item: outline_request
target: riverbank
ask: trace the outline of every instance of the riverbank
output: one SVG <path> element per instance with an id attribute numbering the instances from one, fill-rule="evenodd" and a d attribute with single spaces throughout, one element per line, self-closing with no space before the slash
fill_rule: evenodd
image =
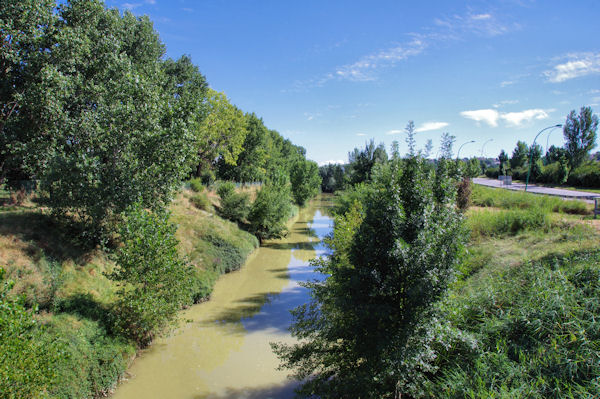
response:
<path id="1" fill-rule="evenodd" d="M 85 249 L 73 244 L 47 214 L 47 210 L 33 200 L 27 200 L 21 206 L 0 206 L 0 264 L 6 271 L 7 278 L 16 282 L 9 295 L 23 297 L 23 304 L 28 308 L 40 306 L 35 316 L 44 341 L 56 343 L 63 348 L 61 358 L 52 363 L 54 378 L 46 389 L 50 397 L 88 398 L 105 395 L 111 391 L 135 355 L 137 350 L 133 344 L 110 334 L 110 308 L 115 299 L 116 285 L 105 276 L 115 267 L 109 254 L 99 249 Z M 220 274 L 239 269 L 259 245 L 255 236 L 238 228 L 236 224 L 220 218 L 217 214 L 196 208 L 190 201 L 192 194 L 188 189 L 178 194 L 171 207 L 171 220 L 179 225 L 177 236 L 180 241 L 180 250 L 201 273 L 202 289 L 200 300 L 208 298 Z M 27 375 L 27 369 L 20 373 L 15 359 L 15 364 L 9 364 L 0 371 L 0 377 L 8 373 L 8 381 Z M 6 197 L 0 203 L 5 204 L 9 202 Z M 44 356 L 43 350 L 38 356 Z"/>
<path id="2" fill-rule="evenodd" d="M 221 277 L 217 282 L 210 301 L 190 307 L 181 315 L 185 322 L 170 336 L 159 339 L 149 348 L 143 351 L 128 371 L 128 378 L 116 390 L 113 399 L 146 398 L 204 398 L 262 398 L 266 397 L 291 398 L 296 384 L 287 380 L 286 372 L 276 370 L 280 362 L 270 349 L 270 342 L 278 341 L 291 343 L 292 339 L 287 330 L 291 322 L 289 310 L 309 300 L 308 292 L 298 282 L 321 277 L 313 273 L 309 261 L 316 256 L 323 254 L 324 248 L 319 241 L 331 230 L 331 219 L 323 215 L 328 200 L 317 200 L 302 210 L 288 224 L 290 234 L 284 239 L 265 241 L 240 270 Z"/>

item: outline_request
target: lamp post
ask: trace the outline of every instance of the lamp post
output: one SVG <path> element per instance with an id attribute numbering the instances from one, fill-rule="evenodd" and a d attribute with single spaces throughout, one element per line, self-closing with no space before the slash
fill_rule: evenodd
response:
<path id="1" fill-rule="evenodd" d="M 494 138 L 491 138 L 484 142 L 483 146 L 482 144 L 481 153 L 481 157 L 484 158 L 484 148 L 486 144 L 494 140 L 492 139 Z"/>
<path id="2" fill-rule="evenodd" d="M 532 165 L 533 151 L 533 147 L 534 149 L 536 139 L 538 138 L 540 134 L 546 130 L 555 128 L 559 128 L 562 127 L 562 124 L 559 124 L 551 126 L 545 128 L 538 132 L 533 141 L 530 148 L 530 157 L 528 171 L 526 179 L 525 193 L 527 190 L 528 184 Z"/>
<path id="3" fill-rule="evenodd" d="M 471 143 L 475 143 L 475 140 L 471 140 L 471 141 L 466 142 L 462 144 L 459 148 L 458 152 L 457 153 L 457 160 L 458 162 L 459 158 L 460 151 L 464 145 Z"/>

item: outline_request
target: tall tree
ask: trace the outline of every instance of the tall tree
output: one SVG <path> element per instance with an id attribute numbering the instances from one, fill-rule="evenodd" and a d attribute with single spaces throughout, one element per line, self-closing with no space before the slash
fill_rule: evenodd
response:
<path id="1" fill-rule="evenodd" d="M 295 321 L 291 332 L 301 340 L 293 346 L 275 345 L 276 352 L 284 360 L 284 367 L 293 369 L 296 377 L 304 382 L 299 391 L 302 396 L 323 398 L 358 397 L 396 398 L 405 393 L 413 369 L 422 365 L 423 354 L 416 343 L 424 332 L 423 326 L 431 317 L 431 307 L 446 290 L 465 240 L 461 225 L 461 217 L 453 205 L 455 191 L 448 183 L 449 191 L 438 190 L 434 197 L 435 182 L 448 180 L 448 176 L 432 176 L 426 161 L 415 155 L 409 155 L 401 167 L 391 173 L 376 174 L 382 179 L 371 183 L 376 187 L 364 202 L 354 202 L 347 213 L 336 218 L 333 238 L 327 242 L 333 251 L 331 257 L 317 261 L 318 268 L 328 277 L 323 283 L 309 283 L 314 301 L 294 311 Z M 442 167 L 437 173 L 446 173 Z"/>
<path id="2" fill-rule="evenodd" d="M 380 163 L 385 163 L 388 159 L 383 142 L 376 147 L 373 139 L 371 139 L 365 146 L 363 150 L 356 148 L 348 155 L 349 159 L 350 179 L 351 184 L 355 184 L 367 181 L 371 178 L 371 172 L 375 164 Z"/>
<path id="3" fill-rule="evenodd" d="M 512 156 L 510 160 L 510 165 L 512 169 L 514 169 L 525 166 L 527 164 L 528 160 L 529 153 L 529 149 L 526 143 L 522 141 L 518 141 L 513 151 Z"/>
<path id="4" fill-rule="evenodd" d="M 318 194 L 321 181 L 319 174 L 319 169 L 316 162 L 302 159 L 303 160 L 297 160 L 292 166 L 290 172 L 290 178 L 292 195 L 297 205 L 302 206 L 311 198 Z"/>
<path id="5" fill-rule="evenodd" d="M 591 107 L 582 107 L 578 116 L 573 109 L 567 117 L 563 129 L 563 134 L 565 141 L 565 147 L 569 169 L 569 173 L 584 162 L 588 156 L 590 151 L 596 146 L 597 129 L 599 121 L 597 115 L 593 114 Z"/>
<path id="6" fill-rule="evenodd" d="M 191 86 L 199 86 L 200 93 L 205 82 L 199 75 L 192 83 L 163 63 L 164 47 L 148 18 L 135 16 L 129 12 L 122 14 L 117 9 L 107 10 L 102 2 L 93 0 L 72 0 L 61 5 L 56 12 L 52 34 L 46 37 L 51 43 L 39 75 L 20 95 L 18 118 L 9 118 L 4 129 L 10 131 L 10 155 L 21 160 L 23 167 L 40 179 L 43 188 L 49 195 L 49 203 L 55 215 L 72 217 L 84 223 L 83 233 L 95 240 L 109 230 L 122 211 L 134 202 L 141 201 L 144 206 L 156 208 L 166 205 L 173 191 L 190 169 L 195 157 L 196 141 L 192 128 L 196 107 L 189 106 L 192 98 L 184 93 Z"/>
<path id="7" fill-rule="evenodd" d="M 212 169 L 213 165 L 218 159 L 222 159 L 225 164 L 235 166 L 247 133 L 244 115 L 241 110 L 230 103 L 225 94 L 209 89 L 206 102 L 207 102 L 206 116 L 200 124 L 198 130 L 199 140 L 198 164 L 196 172 L 197 176 L 201 175 L 203 169 Z"/>
<path id="8" fill-rule="evenodd" d="M 501 150 L 501 151 L 498 157 L 499 163 L 499 174 L 502 175 L 506 175 L 507 169 L 507 163 L 509 159 L 508 156 L 504 150 Z"/>

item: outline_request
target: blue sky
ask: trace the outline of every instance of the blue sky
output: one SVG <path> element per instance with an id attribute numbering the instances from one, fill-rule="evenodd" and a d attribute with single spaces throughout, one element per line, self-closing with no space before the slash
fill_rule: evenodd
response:
<path id="1" fill-rule="evenodd" d="M 307 149 L 307 156 L 317 162 L 346 161 L 348 152 L 372 138 L 389 146 L 396 139 L 405 150 L 404 126 L 412 119 L 417 127 L 417 144 L 422 147 L 428 138 L 433 140 L 435 155 L 443 131 L 456 136 L 457 147 L 471 139 L 477 142 L 463 146 L 460 156 L 495 156 L 503 149 L 510 153 L 519 139 L 531 143 L 539 130 L 564 121 L 570 110 L 589 104 L 596 111 L 600 110 L 600 6 L 597 0 L 545 1 L 516 0 L 494 1 L 312 1 L 256 0 L 252 1 L 132 0 L 107 0 L 107 6 L 149 15 L 167 48 L 167 55 L 174 58 L 189 54 L 215 90 L 225 92 L 232 102 L 246 112 L 254 112 L 263 118 L 266 125 Z M 563 145 L 562 130 L 555 129 L 540 136 L 537 143 Z"/>

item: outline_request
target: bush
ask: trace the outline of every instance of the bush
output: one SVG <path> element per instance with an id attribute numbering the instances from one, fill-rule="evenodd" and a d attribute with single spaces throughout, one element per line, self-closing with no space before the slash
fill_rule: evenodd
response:
<path id="1" fill-rule="evenodd" d="M 177 227 L 168 221 L 169 216 L 166 212 L 152 213 L 145 210 L 138 204 L 128 210 L 125 222 L 120 231 L 122 243 L 115 256 L 117 268 L 108 276 L 121 285 L 118 291 L 119 298 L 114 305 L 113 313 L 115 331 L 119 334 L 134 340 L 137 344 L 143 347 L 150 343 L 154 336 L 165 331 L 174 324 L 178 310 L 185 304 L 191 303 L 194 294 L 190 288 L 194 286 L 195 269 L 179 256 L 177 248 L 178 242 L 174 235 Z"/>
<path id="2" fill-rule="evenodd" d="M 568 178 L 567 184 L 575 186 L 593 188 L 600 188 L 600 163 L 596 162 L 592 163 L 589 163 L 578 167 L 571 172 Z"/>
<path id="3" fill-rule="evenodd" d="M 221 198 L 221 209 L 220 211 L 222 216 L 227 219 L 236 222 L 243 222 L 247 217 L 249 213 L 250 209 L 250 199 L 249 194 L 245 193 L 236 193 L 234 192 L 229 195 Z"/>
<path id="4" fill-rule="evenodd" d="M 62 314 L 53 318 L 48 325 L 49 333 L 64 345 L 63 357 L 53 365 L 58 378 L 50 391 L 52 397 L 65 398 L 86 398 L 104 396 L 114 388 L 127 366 L 129 357 L 133 356 L 134 352 L 133 346 L 116 338 L 108 336 L 106 331 L 102 325 L 95 321 L 66 314 Z"/>
<path id="5" fill-rule="evenodd" d="M 486 177 L 494 179 L 497 179 L 500 174 L 500 171 L 498 167 L 496 167 L 486 168 L 485 173 Z"/>
<path id="6" fill-rule="evenodd" d="M 4 280 L 4 270 L 0 267 L 0 392 L 3 398 L 11 399 L 30 398 L 46 398 L 48 389 L 56 382 L 57 378 L 56 364 L 61 358 L 62 345 L 47 335 L 44 327 L 39 326 L 34 317 L 35 308 L 28 311 L 23 304 L 23 298 L 11 298 L 8 294 L 12 287 L 13 282 Z"/>
<path id="7" fill-rule="evenodd" d="M 202 182 L 199 178 L 194 178 L 189 181 L 189 184 L 192 191 L 200 193 L 204 191 L 204 186 Z"/>
<path id="8" fill-rule="evenodd" d="M 464 178 L 458 183 L 457 192 L 457 205 L 460 210 L 464 211 L 468 209 L 471 203 L 471 196 L 472 186 L 471 182 L 469 178 Z"/>
<path id="9" fill-rule="evenodd" d="M 548 165 L 542 167 L 540 177 L 539 175 L 538 181 L 542 183 L 555 184 L 564 184 L 566 181 L 568 173 L 568 168 L 566 164 L 559 162 L 555 162 Z"/>
<path id="10" fill-rule="evenodd" d="M 286 223 L 292 212 L 290 187 L 288 182 L 283 179 L 285 181 L 274 182 L 270 182 L 264 185 L 258 192 L 255 200 L 251 207 L 248 217 L 250 224 L 250 230 L 258 237 L 260 241 L 271 238 L 280 238 L 287 234 Z"/>
<path id="11" fill-rule="evenodd" d="M 205 211 L 209 211 L 212 209 L 212 205 L 206 193 L 204 192 L 200 192 L 190 197 L 190 202 L 197 208 Z"/>
<path id="12" fill-rule="evenodd" d="M 217 193 L 221 198 L 222 199 L 231 195 L 236 192 L 235 191 L 236 187 L 234 183 L 230 181 L 226 181 L 219 184 L 217 189 Z"/>

